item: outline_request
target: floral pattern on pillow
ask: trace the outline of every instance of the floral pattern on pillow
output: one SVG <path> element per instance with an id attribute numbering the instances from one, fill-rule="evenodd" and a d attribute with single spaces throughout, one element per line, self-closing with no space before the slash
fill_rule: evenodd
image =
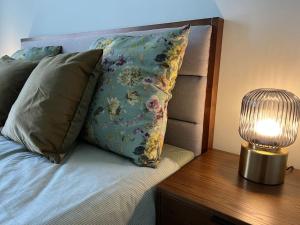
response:
<path id="1" fill-rule="evenodd" d="M 22 49 L 15 52 L 11 57 L 18 60 L 38 61 L 47 56 L 54 56 L 60 54 L 62 51 L 62 46 L 47 46 L 45 47 L 34 47 L 26 49 Z"/>
<path id="2" fill-rule="evenodd" d="M 153 34 L 149 34 L 142 36 L 117 36 L 110 38 L 101 38 L 94 43 L 90 48 L 99 48 L 104 49 L 102 61 L 103 73 L 90 108 L 90 110 L 83 133 L 84 139 L 104 149 L 109 150 L 132 159 L 137 165 L 141 166 L 156 167 L 159 161 L 163 144 L 167 121 L 167 110 L 168 102 L 171 98 L 171 91 L 174 87 L 177 74 L 180 68 L 186 47 L 188 42 L 189 26 L 185 26 L 187 27 L 174 29 L 160 33 Z"/>

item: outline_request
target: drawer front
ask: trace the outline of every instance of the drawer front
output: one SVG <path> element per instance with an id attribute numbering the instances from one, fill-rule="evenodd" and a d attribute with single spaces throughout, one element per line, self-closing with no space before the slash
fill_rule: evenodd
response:
<path id="1" fill-rule="evenodd" d="M 157 224 L 160 225 L 245 225 L 245 223 L 223 216 L 208 209 L 189 202 L 188 201 L 184 201 L 173 196 L 169 195 L 165 193 L 158 193 L 157 210 Z"/>

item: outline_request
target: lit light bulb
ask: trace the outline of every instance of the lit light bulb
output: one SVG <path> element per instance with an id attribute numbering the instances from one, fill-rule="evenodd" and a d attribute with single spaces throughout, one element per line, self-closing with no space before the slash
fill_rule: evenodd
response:
<path id="1" fill-rule="evenodd" d="M 256 122 L 254 129 L 257 134 L 264 136 L 271 137 L 275 137 L 280 135 L 281 133 L 281 128 L 279 124 L 275 121 L 271 119 L 263 119 L 265 120 L 260 120 Z"/>

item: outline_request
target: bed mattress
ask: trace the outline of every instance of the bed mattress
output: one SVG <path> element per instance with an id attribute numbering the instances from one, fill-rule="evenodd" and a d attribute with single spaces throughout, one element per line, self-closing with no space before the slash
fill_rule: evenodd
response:
<path id="1" fill-rule="evenodd" d="M 27 224 L 33 225 L 50 224 L 90 224 L 116 225 L 120 224 L 149 225 L 155 224 L 155 214 L 154 193 L 155 185 L 173 173 L 189 161 L 195 156 L 192 152 L 169 145 L 165 145 L 161 162 L 157 169 L 139 167 L 122 157 L 82 142 L 78 143 L 66 161 L 62 165 L 52 164 L 46 159 L 36 154 L 29 152 L 21 145 L 6 139 L 0 135 L 0 224 L 16 225 Z"/>

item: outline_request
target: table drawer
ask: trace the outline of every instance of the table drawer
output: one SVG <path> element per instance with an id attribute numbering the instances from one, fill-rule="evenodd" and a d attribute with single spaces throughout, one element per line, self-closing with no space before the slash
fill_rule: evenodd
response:
<path id="1" fill-rule="evenodd" d="M 188 201 L 183 200 L 175 197 L 166 193 L 158 193 L 158 206 L 157 204 L 158 225 L 244 225 L 248 224 L 236 220 L 227 216 L 222 215 L 211 210 Z"/>

